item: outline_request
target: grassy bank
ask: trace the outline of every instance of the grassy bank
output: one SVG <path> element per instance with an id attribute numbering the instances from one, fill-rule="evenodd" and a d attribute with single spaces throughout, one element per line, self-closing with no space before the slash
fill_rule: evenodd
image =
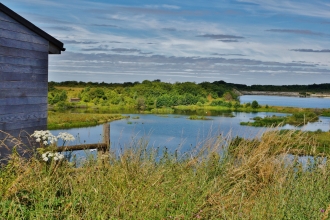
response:
<path id="1" fill-rule="evenodd" d="M 48 112 L 48 129 L 60 129 L 65 128 L 82 127 L 93 126 L 104 123 L 124 118 L 124 116 L 117 114 L 102 114 L 82 113 L 84 114 L 76 113 L 65 113 L 51 112 L 52 111 Z"/>
<path id="2" fill-rule="evenodd" d="M 192 115 L 188 117 L 188 119 L 193 120 L 213 120 L 210 118 L 208 118 L 204 116 L 202 116 Z"/>
<path id="3" fill-rule="evenodd" d="M 285 156 L 293 147 L 304 143 L 308 148 L 301 150 L 312 151 L 318 144 L 305 133 L 298 133 L 273 131 L 265 133 L 261 139 L 235 141 L 228 143 L 228 137 L 209 138 L 204 142 L 199 151 L 190 152 L 183 155 L 171 154 L 165 151 L 160 154 L 155 150 L 147 148 L 147 142 L 140 140 L 117 155 L 112 153 L 103 157 L 103 161 L 87 160 L 83 167 L 73 169 L 66 161 L 47 163 L 36 158 L 27 161 L 14 155 L 8 165 L 0 169 L 0 218 L 11 219 L 327 219 L 330 211 L 330 161 L 323 162 L 321 157 L 303 164 L 297 159 L 290 160 Z M 229 149 L 223 149 L 227 142 Z"/>
<path id="4" fill-rule="evenodd" d="M 287 124 L 297 126 L 302 126 L 310 122 L 315 122 L 319 120 L 319 118 L 316 114 L 312 112 L 307 112 L 309 113 L 295 113 L 291 115 L 285 116 L 277 116 L 275 115 L 271 116 L 267 116 L 263 118 L 261 117 L 254 117 L 252 123 L 251 121 L 245 122 L 241 122 L 240 125 L 252 126 L 259 127 L 280 126 L 283 126 Z"/>
<path id="5" fill-rule="evenodd" d="M 264 112 L 285 113 L 314 113 L 320 116 L 326 116 L 330 117 L 330 109 L 324 109 L 304 108 L 291 107 L 277 106 L 260 106 L 257 108 L 253 108 L 249 106 L 247 107 L 244 105 L 240 105 L 242 106 L 235 108 L 236 107 L 217 106 L 213 106 L 207 105 L 199 106 L 195 105 L 191 105 L 189 106 L 177 106 L 173 107 L 176 109 L 183 110 L 199 110 L 204 109 L 202 110 L 223 111 L 227 111 L 248 112 Z"/>

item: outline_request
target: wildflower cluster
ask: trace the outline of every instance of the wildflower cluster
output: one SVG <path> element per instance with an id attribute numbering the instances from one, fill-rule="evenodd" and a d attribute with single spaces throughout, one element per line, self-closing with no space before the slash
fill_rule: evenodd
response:
<path id="1" fill-rule="evenodd" d="M 51 144 L 53 144 L 57 142 L 58 138 L 52 134 L 51 133 L 49 130 L 43 131 L 45 130 L 40 130 L 42 131 L 35 131 L 31 136 L 31 137 L 35 137 L 36 138 L 36 142 L 39 142 L 46 146 L 46 145 Z"/>
<path id="2" fill-rule="evenodd" d="M 58 136 L 56 137 L 59 139 L 61 139 L 66 142 L 67 141 L 73 141 L 75 140 L 74 136 L 66 132 L 60 132 Z"/>
<path id="3" fill-rule="evenodd" d="M 47 153 L 43 153 L 42 156 L 42 160 L 46 161 L 46 162 L 52 159 L 55 161 L 62 160 L 64 157 L 65 156 L 59 153 L 45 152 Z"/>
<path id="4" fill-rule="evenodd" d="M 52 160 L 57 161 L 61 160 L 65 157 L 62 154 L 55 152 L 57 147 L 57 141 L 59 140 L 63 140 L 63 147 L 66 142 L 73 141 L 75 140 L 74 136 L 70 134 L 65 132 L 61 132 L 56 136 L 55 136 L 48 130 L 44 130 L 46 131 L 40 130 L 42 131 L 36 131 L 30 136 L 36 138 L 36 142 L 40 142 L 40 146 L 41 147 L 37 148 L 37 151 L 42 158 L 42 160 L 47 162 Z"/>
<path id="5" fill-rule="evenodd" d="M 36 142 L 40 142 L 41 143 L 45 146 L 49 144 L 51 145 L 56 143 L 59 140 L 57 139 L 61 139 L 65 142 L 64 143 L 67 141 L 73 141 L 75 140 L 74 136 L 66 132 L 60 132 L 59 135 L 55 136 L 48 130 L 44 131 L 43 130 L 39 131 L 35 131 L 31 136 L 36 138 Z"/>

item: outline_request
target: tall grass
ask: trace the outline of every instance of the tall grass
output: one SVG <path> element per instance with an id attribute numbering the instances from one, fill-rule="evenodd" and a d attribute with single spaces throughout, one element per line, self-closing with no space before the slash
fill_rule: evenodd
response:
<path id="1" fill-rule="evenodd" d="M 308 151 L 313 151 L 317 146 L 316 142 L 305 133 L 289 132 L 282 134 L 278 131 L 268 131 L 260 139 L 246 140 L 239 138 L 231 139 L 229 135 L 225 137 L 210 137 L 203 141 L 203 145 L 197 150 L 183 154 L 171 153 L 165 149 L 153 149 L 148 146 L 148 142 L 142 139 L 125 148 L 119 153 L 112 152 L 108 155 L 104 155 L 97 160 L 90 158 L 81 168 L 73 168 L 66 162 L 46 164 L 39 160 L 37 156 L 27 160 L 13 153 L 8 164 L 0 168 L 0 218 L 11 219 L 323 219 L 327 219 L 330 208 L 330 163 L 317 156 L 304 164 L 297 159 L 289 160 L 287 154 L 302 143 L 309 146 Z"/>

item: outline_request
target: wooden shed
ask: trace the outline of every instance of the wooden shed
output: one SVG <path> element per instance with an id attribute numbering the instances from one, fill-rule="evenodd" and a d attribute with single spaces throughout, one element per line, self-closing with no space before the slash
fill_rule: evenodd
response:
<path id="1" fill-rule="evenodd" d="M 0 132 L 0 146 L 5 137 L 3 131 L 17 137 L 23 131 L 31 134 L 36 130 L 43 130 L 47 129 L 47 103 L 48 81 L 48 54 L 61 54 L 61 51 L 65 51 L 64 44 L 39 28 L 4 5 L 0 3 Z M 0 147 L 0 158 L 4 156 L 4 149 Z"/>

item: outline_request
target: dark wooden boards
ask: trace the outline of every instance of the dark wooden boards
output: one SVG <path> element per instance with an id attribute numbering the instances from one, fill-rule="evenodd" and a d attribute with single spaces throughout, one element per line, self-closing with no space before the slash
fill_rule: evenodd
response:
<path id="1" fill-rule="evenodd" d="M 29 104 L 27 105 L 36 104 L 47 104 L 47 97 L 32 97 L 26 96 L 28 97 L 16 97 L 4 98 L 0 99 L 0 105 L 4 106 L 5 105 L 22 105 Z"/>
<path id="2" fill-rule="evenodd" d="M 14 123 L 16 122 L 10 123 L 4 123 L 0 122 L 0 124 L 4 129 L 2 130 L 6 131 L 10 131 L 8 133 L 12 134 L 11 130 L 17 130 L 19 129 L 24 130 L 28 128 L 33 128 L 37 126 L 42 127 L 43 127 L 43 130 L 46 130 L 46 128 L 44 128 L 44 126 L 47 122 L 47 118 L 42 118 L 38 119 L 20 121 L 20 123 Z"/>
<path id="3" fill-rule="evenodd" d="M 35 66 L 43 68 L 47 68 L 48 66 L 48 61 L 47 59 L 45 60 L 31 58 L 21 57 L 15 57 L 3 55 L 0 55 L 0 65 L 3 64 L 11 64 L 18 65 L 31 66 Z"/>
<path id="4" fill-rule="evenodd" d="M 43 112 L 42 111 L 38 112 L 26 113 L 27 112 L 16 114 L 11 114 L 3 115 L 5 116 L 0 115 L 0 123 L 11 123 L 19 120 L 22 121 L 30 120 L 34 120 L 42 118 L 47 118 L 47 112 Z"/>
<path id="5" fill-rule="evenodd" d="M 48 81 L 48 77 L 47 74 L 42 74 L 26 73 L 24 74 L 20 73 L 0 72 L 0 81 L 18 81 L 37 82 L 46 82 Z M 1 93 L 1 87 L 0 89 L 0 95 Z M 33 89 L 37 89 L 39 88 L 35 88 Z"/>
<path id="6" fill-rule="evenodd" d="M 4 13 L 0 12 L 0 130 L 16 135 L 19 131 L 26 130 L 33 131 L 37 129 L 47 129 L 47 102 L 48 80 L 48 56 L 49 42 L 26 27 L 17 22 Z"/>
<path id="7" fill-rule="evenodd" d="M 3 89 L 14 89 L 31 88 L 31 89 L 38 88 L 48 88 L 48 85 L 44 82 L 40 82 L 26 81 L 28 82 L 22 81 L 8 81 L 6 82 L 0 82 L 0 88 Z M 43 96 L 47 96 L 47 94 L 43 94 Z"/>
<path id="8" fill-rule="evenodd" d="M 5 106 L 1 105 L 0 108 L 1 115 L 13 114 L 17 113 L 28 112 L 34 112 L 43 111 L 47 112 L 47 104 L 37 104 L 39 105 L 31 104 L 27 104 L 23 105 L 16 105 L 8 106 L 10 105 Z M 2 130 L 1 127 L 0 125 L 0 130 Z"/>
<path id="9" fill-rule="evenodd" d="M 0 11 L 0 16 L 1 28 L 4 29 L 14 31 L 19 33 L 23 33 L 38 36 L 39 38 L 43 38 L 23 25 L 20 24 L 12 18 L 7 15 L 4 13 Z"/>
<path id="10" fill-rule="evenodd" d="M 48 45 L 49 43 L 48 41 L 36 35 L 29 34 L 25 33 L 21 33 L 16 31 L 5 29 L 4 25 L 3 28 L 0 28 L 0 38 L 14 39 L 18 41 L 28 42 L 38 44 Z"/>
<path id="11" fill-rule="evenodd" d="M 9 45 L 5 46 L 0 45 L 0 55 L 4 55 L 14 57 L 24 57 L 29 58 L 33 57 L 34 59 L 38 59 L 47 60 L 48 58 L 48 53 L 39 51 L 28 50 L 17 48 L 8 47 L 8 46 Z"/>
<path id="12" fill-rule="evenodd" d="M 41 95 L 39 94 L 46 93 L 47 93 L 47 88 L 40 88 L 28 89 L 22 88 L 24 89 L 17 89 L 13 90 L 9 89 L 0 89 L 0 99 L 6 98 L 17 97 L 37 97 Z"/>
<path id="13" fill-rule="evenodd" d="M 48 71 L 48 66 L 47 68 L 43 68 L 36 66 L 30 66 L 18 65 L 5 63 L 0 65 L 0 72 L 13 73 L 23 73 L 21 74 L 30 73 L 39 74 L 43 74 L 47 75 Z"/>
<path id="14" fill-rule="evenodd" d="M 62 43 L 22 17 L 0 3 L 0 159 L 2 159 L 4 150 L 10 153 L 11 149 L 7 150 L 1 147 L 1 144 L 8 144 L 10 149 L 16 144 L 7 138 L 8 134 L 18 137 L 24 132 L 26 138 L 36 130 L 47 130 L 48 68 L 48 54 L 59 54 L 65 50 Z M 24 143 L 29 145 L 29 140 Z"/>
<path id="15" fill-rule="evenodd" d="M 13 31 L 17 31 L 17 29 L 21 28 L 29 34 L 35 34 L 42 38 L 46 40 L 51 44 L 52 44 L 57 48 L 56 50 L 52 49 L 48 52 L 53 53 L 59 54 L 62 52 L 60 51 L 65 51 L 65 49 L 63 43 L 39 28 L 30 22 L 1 3 L 0 4 L 0 20 L 2 24 L 3 22 L 3 29 L 7 25 L 11 25 L 12 29 L 9 30 Z"/>

